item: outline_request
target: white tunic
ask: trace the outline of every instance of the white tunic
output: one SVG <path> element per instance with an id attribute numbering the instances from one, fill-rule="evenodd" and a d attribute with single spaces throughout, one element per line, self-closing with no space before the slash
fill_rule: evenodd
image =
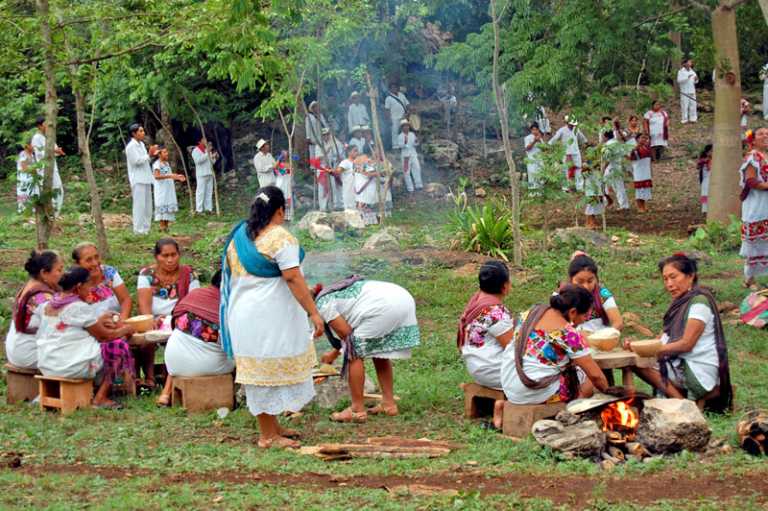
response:
<path id="1" fill-rule="evenodd" d="M 35 161 L 40 162 L 44 161 L 45 157 L 45 153 L 46 137 L 42 133 L 38 132 L 33 135 L 31 142 L 32 145 L 35 157 Z M 62 188 L 62 182 L 59 171 L 57 162 L 54 156 L 54 166 L 53 183 L 52 188 Z M 41 177 L 44 176 L 44 169 L 39 169 L 39 173 Z"/>
<path id="2" fill-rule="evenodd" d="M 297 412 L 315 396 L 311 371 L 316 362 L 316 355 L 312 340 L 312 333 L 306 313 L 296 300 L 283 277 L 265 278 L 249 274 L 240 262 L 232 242 L 227 249 L 227 260 L 232 272 L 229 305 L 226 318 L 221 318 L 228 323 L 237 370 L 237 382 L 245 385 L 247 405 L 253 415 L 264 413 L 274 415 L 287 411 Z M 262 235 L 254 244 L 260 253 L 277 264 L 281 271 L 300 267 L 300 249 L 298 241 L 284 227 L 276 227 Z"/>
<path id="3" fill-rule="evenodd" d="M 360 138 L 354 137 L 352 137 L 349 141 L 349 145 L 357 147 L 358 151 L 362 154 L 365 146 L 365 138 L 361 137 Z"/>
<path id="4" fill-rule="evenodd" d="M 35 162 L 34 154 L 29 154 L 25 151 L 21 151 L 17 158 L 17 163 L 16 167 L 17 171 L 17 183 L 16 188 L 18 197 L 27 197 L 39 195 L 39 188 L 34 185 L 34 178 L 32 173 L 35 172 L 31 167 Z"/>
<path id="5" fill-rule="evenodd" d="M 345 159 L 339 163 L 339 168 L 341 168 L 342 172 L 340 176 L 342 181 L 342 192 L 344 208 L 347 209 L 355 209 L 355 181 L 354 164 L 352 160 L 348 159 Z"/>
<path id="6" fill-rule="evenodd" d="M 129 180 L 131 186 L 138 184 L 151 185 L 154 181 L 150 165 L 150 157 L 144 143 L 132 138 L 125 149 L 127 164 L 127 169 Z"/>
<path id="7" fill-rule="evenodd" d="M 668 142 L 664 138 L 664 126 L 668 116 L 662 111 L 657 112 L 650 110 L 643 116 L 647 121 L 648 119 L 651 142 L 651 147 L 660 146 L 667 146 Z"/>
<path id="8" fill-rule="evenodd" d="M 6 338 L 5 352 L 8 362 L 17 367 L 26 368 L 36 368 L 38 359 L 37 348 L 37 341 L 40 330 L 33 334 L 17 332 L 15 325 L 15 321 L 11 318 L 8 332 Z M 30 303 L 38 303 L 29 319 L 28 329 L 39 329 L 41 324 L 42 311 L 48 302 L 51 294 L 39 293 L 31 298 Z"/>
<path id="9" fill-rule="evenodd" d="M 309 111 L 306 117 L 305 124 L 306 136 L 310 143 L 311 144 L 318 146 L 322 143 L 322 129 L 327 127 L 327 123 L 322 113 L 319 117 Z M 320 156 L 318 153 L 309 156 L 314 157 Z"/>
<path id="10" fill-rule="evenodd" d="M 257 174 L 257 179 L 260 187 L 274 185 L 276 177 L 274 172 L 274 168 L 276 164 L 276 161 L 272 154 L 259 151 L 256 154 L 253 159 L 253 164 Z"/>
<path id="11" fill-rule="evenodd" d="M 585 144 L 587 141 L 586 137 L 576 128 L 572 129 L 567 125 L 558 129 L 554 136 L 549 141 L 549 145 L 553 145 L 556 143 L 561 142 L 565 147 L 565 152 L 566 156 L 572 156 L 576 166 L 581 166 L 581 154 L 579 144 Z"/>
<path id="12" fill-rule="evenodd" d="M 538 142 L 530 149 L 526 151 L 526 164 L 529 175 L 537 173 L 542 164 L 540 155 L 541 153 L 541 149 Z M 524 138 L 524 145 L 527 147 L 534 142 L 536 136 L 531 133 Z"/>
<path id="13" fill-rule="evenodd" d="M 697 80 L 697 73 L 692 69 L 689 70 L 683 67 L 677 72 L 677 81 L 681 93 L 687 94 L 689 96 L 695 97 L 696 91 L 695 85 Z"/>
<path id="14" fill-rule="evenodd" d="M 213 175 L 213 163 L 208 152 L 209 151 L 202 151 L 197 145 L 192 152 L 192 157 L 194 161 L 196 170 L 196 178 L 199 179 L 208 176 Z"/>
<path id="15" fill-rule="evenodd" d="M 364 104 L 358 103 L 353 103 L 349 105 L 347 116 L 348 126 L 349 131 L 351 132 L 354 126 L 362 126 L 371 124 L 368 112 Z"/>
<path id="16" fill-rule="evenodd" d="M 708 304 L 702 303 L 696 303 L 695 298 L 688 311 L 687 320 L 695 319 L 704 322 L 705 329 L 691 352 L 679 354 L 675 366 L 680 364 L 680 359 L 684 360 L 704 390 L 711 391 L 719 382 L 719 357 L 717 351 L 714 330 L 714 315 Z M 661 340 L 664 345 L 668 344 L 670 340 L 667 334 L 663 334 Z M 670 374 L 671 379 L 675 374 Z"/>
<path id="17" fill-rule="evenodd" d="M 410 104 L 406 97 L 402 92 L 398 92 L 396 96 L 389 92 L 384 103 L 384 108 L 389 111 L 390 119 L 393 124 L 402 120 L 405 115 L 405 108 Z"/>
<path id="18" fill-rule="evenodd" d="M 61 308 L 58 315 L 48 315 L 49 310 L 44 311 L 40 335 L 37 342 L 38 346 L 38 367 L 43 375 L 71 378 L 83 378 L 92 379 L 102 367 L 103 363 L 100 346 L 96 339 L 85 329 L 94 325 L 98 319 L 98 314 L 90 305 L 82 301 L 77 301 Z"/>
<path id="19" fill-rule="evenodd" d="M 378 192 L 375 177 L 369 177 L 365 175 L 360 171 L 356 171 L 354 175 L 354 185 L 356 196 L 356 202 L 365 204 L 371 206 L 379 204 Z M 366 163 L 364 166 L 366 171 L 370 172 L 374 170 L 374 168 Z"/>
<path id="20" fill-rule="evenodd" d="M 153 190 L 156 220 L 175 220 L 175 214 L 178 210 L 178 205 L 175 187 L 175 181 L 172 179 L 154 179 Z M 152 167 L 154 171 L 158 171 L 162 175 L 171 175 L 173 172 L 169 163 L 158 159 L 154 163 Z"/>
<path id="21" fill-rule="evenodd" d="M 413 132 L 409 132 L 407 136 L 402 132 L 397 135 L 397 146 L 401 151 L 401 157 L 410 157 L 417 158 L 418 154 L 416 148 L 417 144 L 417 140 L 415 135 Z"/>

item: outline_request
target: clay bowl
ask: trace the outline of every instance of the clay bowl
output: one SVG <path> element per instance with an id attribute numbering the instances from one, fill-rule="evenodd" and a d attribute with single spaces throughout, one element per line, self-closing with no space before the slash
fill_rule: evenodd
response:
<path id="1" fill-rule="evenodd" d="M 630 344 L 630 349 L 641 357 L 648 358 L 655 358 L 661 348 L 662 344 L 659 339 L 650 339 L 648 340 L 632 341 Z"/>
<path id="2" fill-rule="evenodd" d="M 612 351 L 618 347 L 621 334 L 619 331 L 613 328 L 608 328 L 597 331 L 591 334 L 587 337 L 587 341 L 590 347 L 591 347 L 598 351 L 608 352 Z"/>
<path id="3" fill-rule="evenodd" d="M 127 319 L 123 322 L 127 325 L 131 325 L 134 329 L 136 333 L 143 333 L 153 329 L 154 325 L 154 319 L 153 315 L 139 315 Z"/>

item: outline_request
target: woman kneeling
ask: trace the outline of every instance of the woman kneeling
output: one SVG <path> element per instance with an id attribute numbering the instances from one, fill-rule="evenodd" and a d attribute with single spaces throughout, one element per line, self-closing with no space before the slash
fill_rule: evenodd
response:
<path id="1" fill-rule="evenodd" d="M 118 404 L 109 399 L 110 387 L 116 376 L 132 375 L 132 360 L 127 343 L 118 339 L 134 333 L 132 326 L 115 324 L 111 312 L 101 315 L 86 301 L 91 294 L 90 271 L 76 265 L 64 273 L 59 283 L 62 292 L 54 295 L 43 311 L 42 332 L 38 340 L 38 366 L 43 375 L 71 378 L 82 378 L 95 379 L 99 387 L 93 399 L 93 406 L 108 408 L 119 408 Z"/>
<path id="2" fill-rule="evenodd" d="M 188 295 L 177 303 L 172 314 L 173 331 L 166 347 L 164 356 L 168 374 L 163 391 L 156 402 L 159 406 L 170 406 L 174 376 L 196 376 L 219 375 L 232 373 L 235 367 L 234 361 L 228 358 L 220 345 L 219 336 L 220 323 L 219 319 L 221 271 L 217 271 L 212 278 L 211 286 L 191 290 Z"/>
<path id="3" fill-rule="evenodd" d="M 327 325 L 326 334 L 344 341 L 345 361 L 349 375 L 349 383 L 352 405 L 345 410 L 331 415 L 331 420 L 339 422 L 364 422 L 368 413 L 393 416 L 399 413 L 394 399 L 392 359 L 410 358 L 411 349 L 419 345 L 420 336 L 416 315 L 415 301 L 408 291 L 392 283 L 365 280 L 360 277 L 352 277 L 328 287 L 318 294 L 316 301 L 320 315 Z M 365 369 L 363 359 L 371 357 L 373 361 L 382 393 L 382 404 L 366 410 L 364 404 L 364 389 Z"/>
<path id="4" fill-rule="evenodd" d="M 574 327 L 585 321 L 593 304 L 592 295 L 584 288 L 573 285 L 566 285 L 556 294 L 551 297 L 549 306 L 543 305 L 536 306 L 523 315 L 521 324 L 516 332 L 514 344 L 505 350 L 502 363 L 502 386 L 507 399 L 513 404 L 538 404 L 562 401 L 591 396 L 595 387 L 602 392 L 609 387 L 605 376 L 590 355 L 589 350 L 580 334 Z"/>
<path id="5" fill-rule="evenodd" d="M 687 398 L 708 403 L 714 411 L 731 410 L 732 399 L 728 359 L 724 333 L 716 302 L 710 291 L 698 286 L 697 265 L 695 261 L 683 254 L 676 254 L 661 261 L 659 267 L 667 291 L 673 300 L 665 314 L 663 322 L 662 346 L 657 355 L 659 362 L 659 368 L 635 369 L 639 376 L 669 397 L 676 398 Z"/>

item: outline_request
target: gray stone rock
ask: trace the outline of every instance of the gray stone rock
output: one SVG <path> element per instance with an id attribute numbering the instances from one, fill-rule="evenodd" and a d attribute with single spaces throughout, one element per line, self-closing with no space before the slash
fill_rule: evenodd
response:
<path id="1" fill-rule="evenodd" d="M 349 399 L 349 389 L 347 379 L 340 377 L 329 377 L 324 381 L 315 385 L 315 389 L 316 395 L 314 399 L 319 406 L 327 409 L 336 408 L 340 401 L 346 398 Z M 364 393 L 373 393 L 377 392 L 377 387 L 370 378 L 366 375 L 365 379 L 364 388 Z"/>
<path id="2" fill-rule="evenodd" d="M 319 221 L 327 218 L 328 214 L 324 212 L 320 211 L 308 211 L 297 224 L 296 227 L 301 230 L 309 230 L 310 225 L 318 223 Z"/>
<path id="3" fill-rule="evenodd" d="M 425 153 L 426 151 L 436 163 L 438 167 L 450 167 L 457 164 L 459 147 L 455 142 L 445 139 L 436 139 L 424 145 Z"/>
<path id="4" fill-rule="evenodd" d="M 579 227 L 573 227 L 571 228 L 564 228 L 556 229 L 552 236 L 555 241 L 565 245 L 576 247 L 585 247 L 589 246 L 596 247 L 605 247 L 610 245 L 610 238 L 606 235 L 602 233 L 588 229 Z"/>
<path id="5" fill-rule="evenodd" d="M 485 198 L 487 195 L 487 191 L 483 188 L 476 188 L 474 191 L 474 193 L 475 197 L 480 198 Z"/>
<path id="6" fill-rule="evenodd" d="M 347 210 L 331 213 L 329 218 L 331 223 L 334 228 L 343 230 L 348 229 L 352 229 L 357 230 L 364 229 L 366 225 L 361 213 L 357 210 L 351 209 L 345 209 Z"/>
<path id="7" fill-rule="evenodd" d="M 693 401 L 685 399 L 653 399 L 644 401 L 644 406 L 640 418 L 640 425 L 638 431 L 638 441 L 651 452 L 659 454 L 672 453 L 684 450 L 695 451 L 703 451 L 707 446 L 711 436 L 711 430 L 706 420 Z"/>
<path id="8" fill-rule="evenodd" d="M 424 188 L 424 192 L 434 197 L 440 197 L 445 195 L 448 191 L 447 187 L 441 183 L 433 182 L 427 184 Z"/>
<path id="9" fill-rule="evenodd" d="M 314 223 L 309 226 L 309 233 L 312 238 L 317 240 L 326 241 L 334 241 L 335 237 L 334 229 L 330 226 L 324 224 L 318 223 Z"/>
<path id="10" fill-rule="evenodd" d="M 595 421 L 586 421 L 567 426 L 556 420 L 539 420 L 532 426 L 532 434 L 538 443 L 555 451 L 586 457 L 597 456 L 605 446 L 605 433 L 600 430 Z"/>
<path id="11" fill-rule="evenodd" d="M 373 234 L 365 243 L 363 247 L 363 251 L 375 251 L 398 250 L 401 248 L 397 236 L 400 231 L 388 228 L 382 230 Z"/>

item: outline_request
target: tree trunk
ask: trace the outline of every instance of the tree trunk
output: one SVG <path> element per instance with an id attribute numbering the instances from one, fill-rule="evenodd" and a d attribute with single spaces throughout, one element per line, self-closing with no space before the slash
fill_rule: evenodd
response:
<path id="1" fill-rule="evenodd" d="M 767 25 L 768 23 L 768 0 L 758 0 L 759 4 L 764 16 Z"/>
<path id="2" fill-rule="evenodd" d="M 172 141 L 173 134 L 167 131 L 172 128 L 172 121 L 167 106 L 167 102 L 161 98 L 160 103 L 160 120 L 161 126 L 164 132 L 164 139 L 163 141 L 169 153 L 169 161 L 173 169 L 178 169 L 180 165 L 178 160 L 184 156 L 179 153 Z"/>
<path id="3" fill-rule="evenodd" d="M 672 53 L 670 57 L 670 62 L 672 70 L 672 73 L 676 73 L 682 66 L 682 34 L 678 31 L 669 32 L 669 37 L 677 51 Z M 674 11 L 680 7 L 679 0 L 671 0 L 671 6 Z M 679 85 L 674 78 L 673 83 L 675 91 L 679 91 Z"/>
<path id="4" fill-rule="evenodd" d="M 739 183 L 735 176 L 735 170 L 742 159 L 741 131 L 740 126 L 740 106 L 741 92 L 738 42 L 736 24 L 736 14 L 734 9 L 721 5 L 712 11 L 712 25 L 716 64 L 714 137 L 711 180 L 710 185 L 708 221 L 727 222 L 731 214 L 738 215 L 740 210 Z"/>
<path id="5" fill-rule="evenodd" d="M 81 157 L 81 161 L 85 171 L 91 197 L 91 211 L 96 231 L 97 245 L 102 258 L 109 258 L 109 250 L 106 231 L 103 219 L 100 192 L 95 178 L 90 149 L 90 143 L 85 124 L 85 102 L 83 93 L 76 77 L 76 70 L 73 65 L 70 70 L 72 82 L 72 88 L 75 99 L 76 121 L 78 146 Z"/>
<path id="6" fill-rule="evenodd" d="M 519 178 L 513 155 L 509 131 L 509 120 L 506 95 L 499 82 L 499 59 L 500 47 L 499 20 L 496 10 L 496 0 L 491 0 L 491 13 L 494 36 L 494 44 L 492 78 L 492 83 L 496 105 L 499 116 L 504 152 L 509 173 L 511 190 L 512 224 L 514 240 L 513 255 L 513 263 L 517 266 L 522 265 L 522 242 L 520 224 L 520 201 Z"/>
<path id="7" fill-rule="evenodd" d="M 36 10 L 39 17 L 43 48 L 43 68 L 45 79 L 45 123 L 46 127 L 45 166 L 43 184 L 39 200 L 35 207 L 37 235 L 37 244 L 39 249 L 44 249 L 48 247 L 48 241 L 53 228 L 54 218 L 54 211 L 52 201 L 53 176 L 54 172 L 58 105 L 54 68 L 55 60 L 50 18 L 49 0 L 36 0 Z"/>
<path id="8" fill-rule="evenodd" d="M 373 124 L 374 139 L 376 148 L 376 159 L 381 162 L 381 167 L 386 178 L 383 190 L 377 177 L 377 189 L 379 192 L 379 202 L 380 224 L 384 226 L 386 215 L 386 197 L 390 190 L 394 172 L 388 159 L 385 152 L 380 129 L 377 105 L 378 103 L 378 91 L 373 85 L 370 73 L 366 72 L 366 80 L 371 108 L 371 117 Z"/>

